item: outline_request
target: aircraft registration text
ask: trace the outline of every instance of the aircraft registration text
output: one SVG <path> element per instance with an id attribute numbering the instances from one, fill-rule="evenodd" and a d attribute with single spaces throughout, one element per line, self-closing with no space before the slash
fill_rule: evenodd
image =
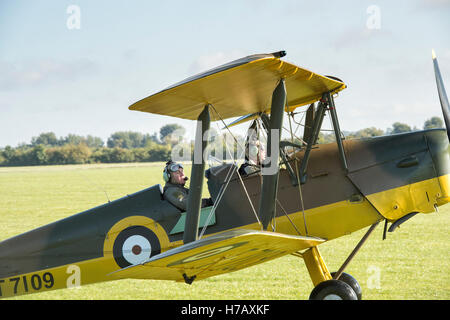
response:
<path id="1" fill-rule="evenodd" d="M 34 291 L 39 291 L 44 288 L 48 289 L 52 288 L 55 282 L 52 273 L 46 272 L 41 275 L 37 274 L 27 275 L 9 278 L 10 279 L 0 280 L 0 297 L 2 296 L 5 289 L 9 291 L 13 290 L 13 295 L 26 293 Z"/>

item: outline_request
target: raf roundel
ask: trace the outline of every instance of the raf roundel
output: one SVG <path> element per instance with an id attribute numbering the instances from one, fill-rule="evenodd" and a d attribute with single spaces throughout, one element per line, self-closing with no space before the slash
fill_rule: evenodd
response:
<path id="1" fill-rule="evenodd" d="M 142 226 L 131 226 L 121 231 L 115 240 L 113 248 L 113 255 L 116 262 L 119 266 L 123 268 L 145 262 L 147 260 L 151 257 L 161 252 L 161 246 L 157 236 L 156 236 L 154 232 L 147 228 Z"/>

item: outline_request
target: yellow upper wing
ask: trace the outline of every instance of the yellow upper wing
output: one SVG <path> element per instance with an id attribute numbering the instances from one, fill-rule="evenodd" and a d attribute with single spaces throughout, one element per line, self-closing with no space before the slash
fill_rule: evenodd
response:
<path id="1" fill-rule="evenodd" d="M 115 272 L 114 275 L 123 278 L 137 278 L 184 281 L 185 277 L 193 279 L 201 279 L 246 268 L 264 262 L 301 250 L 318 245 L 326 240 L 313 237 L 291 236 L 272 232 L 248 230 L 243 229 L 226 232 L 193 242 L 160 254 L 141 264 L 128 267 Z"/>
<path id="2" fill-rule="evenodd" d="M 292 110 L 299 106 L 311 103 L 321 98 L 322 94 L 329 91 L 337 92 L 347 87 L 344 83 L 317 74 L 281 60 L 276 54 L 264 54 L 245 57 L 189 78 L 155 94 L 141 100 L 131 105 L 128 109 L 188 119 L 196 120 L 206 104 L 211 104 L 223 120 L 257 112 L 268 112 L 270 108 L 272 95 L 274 89 L 281 78 L 285 78 L 287 95 L 287 108 Z M 219 116 L 213 111 L 210 116 L 212 120 L 219 120 Z"/>

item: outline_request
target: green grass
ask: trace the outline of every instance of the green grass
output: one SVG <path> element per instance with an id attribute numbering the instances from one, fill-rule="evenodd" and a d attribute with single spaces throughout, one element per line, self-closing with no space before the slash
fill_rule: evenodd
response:
<path id="1" fill-rule="evenodd" d="M 142 163 L 140 164 L 80 165 L 36 167 L 0 168 L 0 241 L 32 229 L 107 202 L 107 195 L 112 200 L 162 182 L 162 163 Z M 450 205 L 439 208 L 439 213 L 419 215 L 408 221 L 393 233 L 388 233 L 387 239 L 382 241 L 383 227 L 381 223 L 345 271 L 354 276 L 362 286 L 364 299 L 450 299 L 449 240 Z M 236 272 L 214 277 L 189 284 L 150 280 L 123 280 L 89 285 L 74 289 L 68 289 L 16 297 L 15 299 L 172 299 L 307 299 L 313 287 L 302 259 L 292 256 L 282 258 Z M 320 249 L 330 271 L 337 270 L 367 229 L 320 245 Z"/>

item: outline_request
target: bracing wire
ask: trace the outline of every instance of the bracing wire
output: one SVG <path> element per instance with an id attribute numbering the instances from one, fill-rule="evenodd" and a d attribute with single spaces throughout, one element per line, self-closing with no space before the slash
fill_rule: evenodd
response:
<path id="1" fill-rule="evenodd" d="M 298 229 L 291 219 L 290 218 L 287 212 L 281 204 L 281 203 L 278 199 L 277 197 L 276 201 L 280 207 L 287 218 L 290 222 L 293 227 L 299 235 L 301 235 L 300 231 Z"/>
<path id="2" fill-rule="evenodd" d="M 308 235 L 307 225 L 306 220 L 303 197 L 300 180 L 298 166 L 298 161 L 296 156 L 295 159 L 295 166 L 296 170 L 297 182 L 299 193 L 301 206 L 303 219 L 305 231 L 306 235 Z M 290 116 L 288 117 L 289 121 L 290 128 L 292 133 L 292 129 L 291 116 L 293 117 L 293 115 Z M 291 135 L 291 141 L 294 142 L 294 139 L 292 134 Z"/>
<path id="3" fill-rule="evenodd" d="M 81 172 L 79 173 L 88 181 L 93 185 L 102 191 L 105 195 L 108 201 L 108 203 L 111 202 L 107 192 L 105 188 L 104 188 L 100 185 L 96 183 L 86 175 L 82 174 L 81 173 Z"/>

